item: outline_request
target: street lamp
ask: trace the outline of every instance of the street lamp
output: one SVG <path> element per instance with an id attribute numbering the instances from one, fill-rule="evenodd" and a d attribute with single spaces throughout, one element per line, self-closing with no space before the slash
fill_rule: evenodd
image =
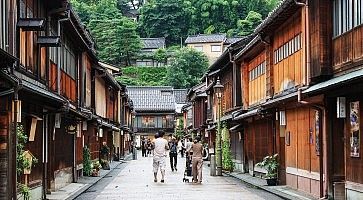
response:
<path id="1" fill-rule="evenodd" d="M 217 126 L 218 132 L 217 132 L 216 151 L 216 164 L 217 168 L 216 173 L 217 176 L 222 176 L 222 158 L 221 139 L 221 124 L 220 120 L 221 112 L 221 105 L 222 91 L 224 87 L 220 82 L 219 77 L 218 78 L 215 85 L 213 86 L 214 92 L 215 93 L 217 98 L 218 98 L 218 106 L 217 110 L 218 110 L 217 114 L 218 120 Z"/>

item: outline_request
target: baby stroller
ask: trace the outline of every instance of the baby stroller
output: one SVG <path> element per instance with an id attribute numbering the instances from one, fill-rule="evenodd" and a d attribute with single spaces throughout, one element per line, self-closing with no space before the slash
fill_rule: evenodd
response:
<path id="1" fill-rule="evenodd" d="M 189 183 L 189 179 L 185 177 L 191 177 L 192 175 L 192 158 L 191 160 L 192 153 L 189 154 L 191 155 L 187 155 L 186 158 L 186 165 L 185 169 L 184 174 L 183 182 Z"/>

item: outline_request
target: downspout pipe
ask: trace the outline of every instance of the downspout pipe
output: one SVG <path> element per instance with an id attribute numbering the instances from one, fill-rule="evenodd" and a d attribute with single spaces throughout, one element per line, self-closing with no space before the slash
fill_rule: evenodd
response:
<path id="1" fill-rule="evenodd" d="M 58 55 L 57 72 L 57 92 L 59 96 L 60 94 L 60 84 L 61 68 L 61 50 L 63 50 L 58 48 Z M 66 21 L 70 20 L 70 10 L 68 10 L 70 9 L 66 10 L 67 14 L 67 17 L 62 19 L 59 19 L 57 25 L 58 26 L 57 29 L 58 33 L 57 34 L 61 39 L 61 23 Z M 63 54 L 63 51 L 62 52 Z"/>
<path id="2" fill-rule="evenodd" d="M 299 2 L 298 0 L 294 0 L 295 4 L 300 6 L 304 6 L 305 8 L 305 28 L 305 32 L 304 36 L 305 42 L 305 58 L 306 62 L 305 69 L 305 74 L 306 72 L 304 79 L 306 87 L 310 85 L 310 48 L 309 25 L 310 27 L 309 18 L 309 7 L 308 0 L 306 2 L 306 3 Z"/>
<path id="3" fill-rule="evenodd" d="M 310 107 L 318 111 L 319 113 L 319 125 L 320 129 L 319 140 L 319 178 L 320 194 L 320 198 L 325 200 L 327 193 L 324 196 L 324 161 L 323 142 L 323 132 L 324 134 L 323 128 L 323 112 L 324 114 L 326 109 L 323 105 L 312 103 L 302 100 L 302 90 L 300 87 L 298 90 L 298 103 L 309 106 Z"/>

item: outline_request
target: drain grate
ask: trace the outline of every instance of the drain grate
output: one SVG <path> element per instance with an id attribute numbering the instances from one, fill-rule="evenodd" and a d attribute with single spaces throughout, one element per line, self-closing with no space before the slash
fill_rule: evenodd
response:
<path id="1" fill-rule="evenodd" d="M 96 190 L 88 190 L 84 193 L 92 193 L 98 191 Z"/>

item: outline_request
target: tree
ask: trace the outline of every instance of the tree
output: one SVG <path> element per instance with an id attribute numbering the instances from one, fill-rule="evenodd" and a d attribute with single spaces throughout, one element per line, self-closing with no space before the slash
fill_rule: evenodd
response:
<path id="1" fill-rule="evenodd" d="M 165 37 L 167 44 L 178 44 L 181 37 L 185 38 L 188 34 L 188 30 L 190 26 L 190 16 L 191 14 L 187 4 L 184 3 L 183 0 L 160 0 L 156 1 L 151 1 L 146 4 L 142 7 L 139 25 L 139 31 L 143 37 Z"/>
<path id="2" fill-rule="evenodd" d="M 200 52 L 194 49 L 185 47 L 176 52 L 174 59 L 171 65 L 168 69 L 168 83 L 176 88 L 189 88 L 199 83 L 200 81 L 200 77 L 206 72 L 208 65 L 208 60 L 206 56 Z"/>
<path id="3" fill-rule="evenodd" d="M 246 36 L 252 33 L 253 32 L 255 27 L 262 22 L 262 18 L 261 14 L 258 13 L 253 11 L 250 11 L 247 16 L 244 20 L 238 20 L 237 23 L 237 35 Z"/>
<path id="4" fill-rule="evenodd" d="M 136 31 L 137 25 L 131 20 L 122 16 L 121 12 L 118 8 L 118 0 L 112 0 L 72 0 L 76 9 L 80 14 L 81 19 L 85 19 L 95 39 L 99 56 L 102 61 L 117 65 L 131 65 L 131 59 L 134 58 L 141 48 L 142 47 L 140 39 Z"/>

